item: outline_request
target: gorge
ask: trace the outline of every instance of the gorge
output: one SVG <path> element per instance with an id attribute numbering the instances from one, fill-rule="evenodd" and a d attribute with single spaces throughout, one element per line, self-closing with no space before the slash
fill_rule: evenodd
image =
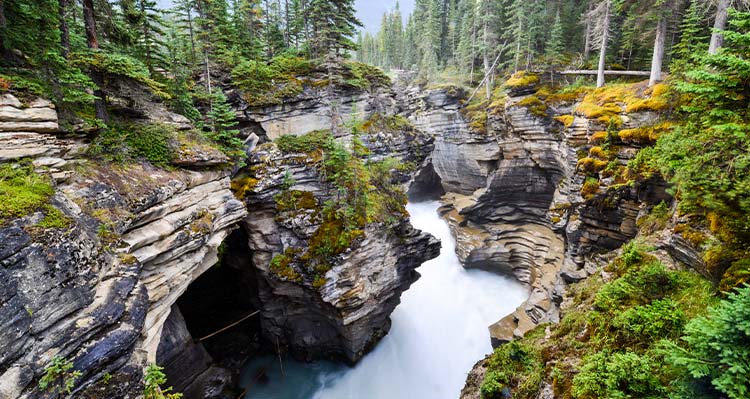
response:
<path id="1" fill-rule="evenodd" d="M 584 255 L 598 249 L 614 249 L 633 236 L 638 209 L 668 199 L 661 185 L 622 190 L 607 209 L 579 196 L 582 180 L 575 149 L 596 133 L 595 122 L 578 115 L 568 127 L 550 116 L 540 117 L 519 104 L 532 96 L 536 84 L 512 89 L 504 107 L 492 110 L 485 131 L 476 130 L 462 104 L 468 93 L 456 88 L 427 89 L 398 78 L 393 87 L 381 84 L 366 91 L 344 88 L 336 96 L 358 133 L 328 136 L 320 132 L 330 108 L 322 91 L 312 89 L 278 107 L 252 108 L 230 92 L 246 139 L 247 165 L 231 174 L 210 169 L 226 160 L 206 147 L 196 154 L 194 147 L 172 162 L 181 169 L 162 172 L 145 164 L 138 169 L 88 169 L 85 175 L 60 176 L 60 203 L 71 207 L 64 215 L 86 232 L 89 214 L 113 230 L 111 239 L 99 226 L 89 247 L 117 241 L 113 283 L 136 273 L 135 284 L 111 286 L 122 295 L 134 296 L 125 312 L 98 314 L 93 305 L 113 306 L 113 299 L 93 299 L 91 310 L 66 315 L 56 323 L 73 323 L 83 336 L 99 337 L 70 353 L 80 353 L 73 367 L 95 373 L 131 373 L 121 366 L 144 358 L 164 366 L 169 382 L 187 398 L 220 397 L 246 389 L 250 399 L 255 385 L 263 397 L 347 397 L 366 386 L 369 397 L 424 396 L 455 397 L 462 388 L 466 371 L 494 346 L 520 337 L 540 323 L 558 322 L 565 284 L 583 279 L 588 272 L 581 262 Z M 343 206 L 357 208 L 350 190 L 342 198 L 333 176 L 346 169 L 356 170 L 398 202 L 352 227 L 341 225 Z M 29 120 L 31 132 L 4 136 L 11 147 L 8 158 L 36 157 L 35 165 L 85 162 L 67 149 L 83 145 L 75 139 L 50 139 L 50 150 L 38 155 L 26 136 L 46 137 Z M 413 199 L 442 198 L 438 218 L 436 201 L 407 206 L 416 227 L 441 239 L 443 250 L 432 236 L 411 227 L 398 196 L 407 191 Z M 335 149 L 335 141 L 348 143 L 366 162 L 344 156 L 341 167 L 320 158 Z M 146 119 L 187 124 L 154 103 L 140 105 Z M 4 373 L 5 392 L 22 392 L 26 370 L 9 368 Z M 407 166 L 384 180 L 376 167 L 392 159 Z M 655 118 L 648 113 L 622 116 L 633 129 L 648 124 Z M 358 365 L 349 370 L 329 363 L 298 364 L 292 358 L 307 361 L 325 359 Z M 25 303 L 30 318 L 44 314 L 44 304 Z M 107 298 L 108 279 L 90 286 L 99 291 L 93 298 Z M 124 387 L 91 388 L 81 392 L 92 397 Z M 84 326 L 98 322 L 107 333 L 92 336 Z M 286 364 L 284 377 L 260 369 L 275 370 L 277 362 Z M 576 107 L 562 103 L 552 112 L 561 115 Z M 248 358 L 252 358 L 237 386 L 237 373 Z M 6 94 L 6 107 L 24 108 Z M 27 238 L 3 241 L 29 246 Z M 286 361 L 267 353 L 287 353 Z M 5 228 L 7 238 L 19 234 Z M 70 295 L 63 284 L 59 295 Z"/>

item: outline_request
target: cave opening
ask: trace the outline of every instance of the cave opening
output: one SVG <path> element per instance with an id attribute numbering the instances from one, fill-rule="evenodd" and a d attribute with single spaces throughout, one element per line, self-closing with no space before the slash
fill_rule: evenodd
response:
<path id="1" fill-rule="evenodd" d="M 410 201 L 413 202 L 420 202 L 432 200 L 437 200 L 445 194 L 441 179 L 435 170 L 432 162 L 428 162 L 422 169 L 418 171 L 409 187 L 407 194 Z"/>
<path id="2" fill-rule="evenodd" d="M 178 392 L 182 392 L 185 399 L 200 398 L 235 398 L 238 394 L 236 386 L 239 371 L 245 362 L 259 353 L 263 347 L 260 331 L 260 319 L 252 299 L 252 288 L 246 282 L 254 280 L 249 262 L 250 251 L 247 247 L 247 235 L 243 229 L 236 229 L 225 241 L 220 249 L 219 262 L 196 279 L 176 302 L 164 327 L 157 354 L 157 364 L 163 367 L 169 383 Z"/>

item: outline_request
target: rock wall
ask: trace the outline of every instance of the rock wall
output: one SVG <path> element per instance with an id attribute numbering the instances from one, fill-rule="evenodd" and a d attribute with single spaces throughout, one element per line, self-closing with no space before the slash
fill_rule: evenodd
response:
<path id="1" fill-rule="evenodd" d="M 85 145 L 77 139 L 58 136 L 55 110 L 48 101 L 34 100 L 25 104 L 6 93 L 0 107 L 2 161 L 15 161 L 29 157 L 39 173 L 50 175 L 55 183 L 50 205 L 58 209 L 66 220 L 65 227 L 40 227 L 45 211 L 38 211 L 0 226 L 0 304 L 0 346 L 4 348 L 0 358 L 0 398 L 34 398 L 42 396 L 36 384 L 52 358 L 58 356 L 69 360 L 81 375 L 76 381 L 76 395 L 84 398 L 125 397 L 139 391 L 141 371 L 147 361 L 155 361 L 162 330 L 175 301 L 191 281 L 216 262 L 217 246 L 246 214 L 243 204 L 235 199 L 229 189 L 229 171 L 202 170 L 196 165 L 191 169 L 157 169 L 147 164 L 117 165 L 100 164 L 80 157 Z M 112 375 L 112 382 L 106 386 L 97 383 L 105 373 Z"/>
<path id="2" fill-rule="evenodd" d="M 341 123 L 349 123 L 356 120 L 361 121 L 366 120 L 375 113 L 387 114 L 393 112 L 395 103 L 392 94 L 388 88 L 376 88 L 368 91 L 344 87 L 337 87 L 333 93 L 333 101 L 329 100 L 326 87 L 319 88 L 306 86 L 301 94 L 293 98 L 285 99 L 282 104 L 259 107 L 249 105 L 243 99 L 239 91 L 232 91 L 228 97 L 233 103 L 241 127 L 245 128 L 247 134 L 254 133 L 264 140 L 274 140 L 284 135 L 300 136 L 313 131 L 331 129 L 332 109 L 332 101 Z"/>
<path id="3" fill-rule="evenodd" d="M 457 254 L 466 267 L 476 267 L 511 275 L 529 287 L 530 298 L 514 312 L 490 326 L 491 341 L 496 345 L 521 336 L 539 323 L 559 321 L 559 308 L 567 283 L 587 277 L 586 259 L 597 252 L 615 249 L 636 235 L 636 219 L 647 206 L 669 199 L 663 183 L 655 180 L 634 187 L 625 186 L 612 190 L 604 189 L 615 182 L 604 179 L 603 187 L 590 199 L 583 198 L 580 191 L 586 176 L 578 164 L 581 151 L 589 151 L 595 133 L 607 129 L 603 122 L 576 114 L 577 102 L 558 103 L 540 113 L 525 105 L 525 100 L 537 90 L 534 86 L 512 91 L 504 106 L 488 111 L 487 133 L 473 131 L 463 116 L 460 89 L 448 88 L 421 91 L 414 87 L 400 98 L 405 113 L 419 126 L 436 135 L 432 163 L 447 192 L 441 212 L 448 222 L 457 241 Z M 653 125 L 656 113 L 645 111 L 621 116 L 623 129 Z M 618 163 L 625 164 L 638 150 L 631 145 L 621 142 Z M 553 117 L 574 114 L 572 123 L 568 127 Z"/>
<path id="4" fill-rule="evenodd" d="M 271 143 L 258 146 L 244 171 L 245 201 L 250 212 L 243 222 L 251 257 L 244 262 L 230 264 L 246 272 L 248 286 L 257 293 L 257 305 L 261 312 L 261 325 L 264 336 L 270 342 L 286 347 L 295 356 L 302 359 L 328 358 L 354 363 L 373 347 L 378 340 L 387 333 L 390 326 L 389 316 L 400 300 L 400 296 L 418 277 L 415 269 L 425 261 L 439 255 L 439 243 L 433 237 L 412 228 L 405 215 L 401 214 L 390 224 L 371 223 L 365 227 L 360 238 L 354 240 L 346 251 L 330 259 L 330 268 L 324 274 L 322 282 L 306 275 L 304 263 L 292 262 L 284 266 L 292 269 L 278 270 L 272 264 L 277 256 L 304 251 L 309 247 L 313 235 L 323 223 L 320 210 L 326 201 L 335 199 L 336 191 L 320 172 L 316 154 L 283 154 Z M 362 137 L 362 141 L 369 146 L 369 155 L 373 161 L 387 155 L 418 165 L 423 164 L 432 138 L 419 132 L 397 132 L 374 131 Z M 281 209 L 276 198 L 284 193 L 295 193 L 305 200 L 293 209 Z M 412 173 L 393 175 L 396 182 L 405 182 L 411 179 Z"/>
<path id="5" fill-rule="evenodd" d="M 401 113 L 408 118 L 417 128 L 435 136 L 435 148 L 432 154 L 432 164 L 435 171 L 440 177 L 444 190 L 467 195 L 486 186 L 487 177 L 495 170 L 497 161 L 500 157 L 500 151 L 496 138 L 493 134 L 478 133 L 471 129 L 460 111 L 461 101 L 466 93 L 459 89 L 443 89 L 423 90 L 417 86 L 402 90 L 398 99 L 401 107 Z"/>

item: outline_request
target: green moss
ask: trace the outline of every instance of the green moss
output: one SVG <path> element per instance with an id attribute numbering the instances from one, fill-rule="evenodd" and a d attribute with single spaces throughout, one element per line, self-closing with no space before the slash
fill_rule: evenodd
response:
<path id="1" fill-rule="evenodd" d="M 600 186 L 600 182 L 597 178 L 591 177 L 587 177 L 583 185 L 581 190 L 581 194 L 585 199 L 589 199 L 593 197 L 598 191 Z"/>
<path id="2" fill-rule="evenodd" d="M 311 192 L 294 190 L 287 190 L 275 196 L 276 207 L 279 212 L 294 211 L 298 211 L 308 209 L 317 209 L 319 204 L 316 198 Z"/>
<path id="3" fill-rule="evenodd" d="M 270 262 L 270 271 L 274 273 L 278 276 L 289 281 L 300 283 L 302 282 L 302 275 L 292 267 L 292 263 L 295 257 L 300 251 L 296 249 L 289 248 L 282 254 L 275 255 Z"/>
<path id="4" fill-rule="evenodd" d="M 344 77 L 346 84 L 353 87 L 369 90 L 370 89 L 382 87 L 390 87 L 391 81 L 389 77 L 379 68 L 359 62 L 347 62 L 345 66 L 348 72 Z"/>
<path id="5" fill-rule="evenodd" d="M 60 210 L 50 205 L 44 205 L 44 212 L 45 216 L 37 225 L 38 227 L 45 228 L 65 228 L 69 226 L 71 222 Z"/>
<path id="6" fill-rule="evenodd" d="M 126 136 L 126 142 L 131 149 L 134 156 L 146 159 L 156 166 L 167 166 L 172 160 L 174 156 L 174 152 L 170 145 L 171 140 L 175 138 L 177 129 L 172 126 L 163 124 L 136 124 L 123 128 L 127 131 Z"/>
<path id="7" fill-rule="evenodd" d="M 282 55 L 274 58 L 268 63 L 251 60 L 242 60 L 232 71 L 233 83 L 244 92 L 244 99 L 252 106 L 263 106 L 281 104 L 284 99 L 294 97 L 300 94 L 304 89 L 305 81 L 301 78 L 310 74 L 314 66 L 311 62 L 300 57 L 289 55 Z"/>
<path id="8" fill-rule="evenodd" d="M 157 166 L 164 167 L 168 166 L 174 157 L 175 144 L 177 132 L 175 127 L 164 124 L 115 124 L 103 130 L 96 138 L 88 150 L 88 156 L 108 162 L 122 163 L 138 159 L 144 159 Z"/>
<path id="9" fill-rule="evenodd" d="M 316 152 L 330 149 L 333 144 L 333 134 L 328 130 L 320 130 L 318 131 L 314 131 L 301 136 L 286 135 L 282 136 L 275 140 L 276 145 L 280 151 L 286 154 L 297 153 L 305 153 L 310 154 Z"/>
<path id="10" fill-rule="evenodd" d="M 245 199 L 247 195 L 252 193 L 259 183 L 259 179 L 246 175 L 240 175 L 231 180 L 230 187 L 235 196 L 239 199 Z"/>
<path id="11" fill-rule="evenodd" d="M 355 128 L 364 133 L 377 133 L 381 132 L 392 133 L 413 133 L 415 129 L 412 123 L 404 117 L 400 115 L 385 115 L 378 113 L 374 113 L 367 121 L 357 124 Z"/>
<path id="12" fill-rule="evenodd" d="M 533 95 L 527 97 L 516 103 L 516 105 L 527 108 L 531 111 L 533 115 L 540 117 L 547 117 L 547 106 L 537 96 Z"/>
<path id="13" fill-rule="evenodd" d="M 670 209 L 666 202 L 662 201 L 661 203 L 653 207 L 649 215 L 643 217 L 637 220 L 637 226 L 639 226 L 644 233 L 649 234 L 666 227 L 667 222 L 671 216 Z"/>
<path id="14" fill-rule="evenodd" d="M 30 163 L 8 164 L 0 165 L 0 199 L 0 226 L 13 219 L 23 217 L 43 207 L 54 193 L 50 179 L 34 172 L 33 167 Z"/>

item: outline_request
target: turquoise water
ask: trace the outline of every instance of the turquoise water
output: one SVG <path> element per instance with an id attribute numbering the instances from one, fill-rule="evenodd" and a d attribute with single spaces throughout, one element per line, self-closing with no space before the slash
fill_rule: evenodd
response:
<path id="1" fill-rule="evenodd" d="M 392 329 L 373 351 L 352 368 L 327 362 L 301 363 L 284 358 L 280 365 L 277 357 L 255 359 L 242 370 L 241 385 L 248 389 L 245 399 L 452 399 L 458 398 L 468 372 L 476 362 L 492 350 L 487 327 L 519 306 L 528 296 L 528 291 L 512 279 L 479 270 L 466 270 L 460 264 L 455 254 L 455 245 L 447 225 L 437 214 L 438 201 L 407 205 L 413 226 L 437 236 L 443 243 L 441 256 L 423 264 L 418 270 L 422 276 L 402 297 L 402 302 L 392 314 Z M 260 381 L 255 377 L 260 369 L 264 369 L 268 381 Z"/>

